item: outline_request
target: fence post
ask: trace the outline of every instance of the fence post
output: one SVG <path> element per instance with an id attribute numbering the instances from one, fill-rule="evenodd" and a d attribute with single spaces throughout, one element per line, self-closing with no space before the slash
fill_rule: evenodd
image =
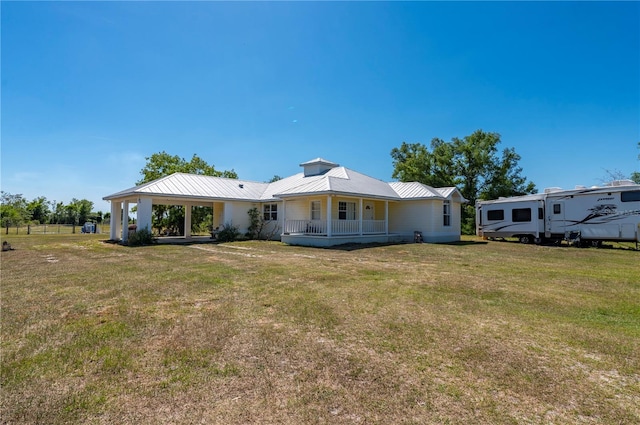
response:
<path id="1" fill-rule="evenodd" d="M 31 234 L 30 229 L 30 224 L 28 224 L 27 229 L 27 235 L 30 235 Z"/>

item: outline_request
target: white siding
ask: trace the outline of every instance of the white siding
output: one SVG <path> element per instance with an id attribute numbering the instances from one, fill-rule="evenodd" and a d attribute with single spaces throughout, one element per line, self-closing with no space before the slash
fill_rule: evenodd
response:
<path id="1" fill-rule="evenodd" d="M 422 231 L 424 236 L 428 230 L 428 225 L 427 221 L 429 216 L 428 202 L 422 201 L 405 201 L 389 204 L 389 232 L 413 236 L 413 231 Z"/>
<path id="2" fill-rule="evenodd" d="M 406 238 L 404 239 L 413 238 L 413 231 L 421 231 L 425 242 L 447 242 L 458 241 L 460 238 L 460 204 L 455 202 L 451 202 L 451 226 L 443 226 L 443 204 L 442 200 L 435 200 L 407 201 L 389 204 L 389 232 L 395 234 L 400 234 Z"/>
<path id="3" fill-rule="evenodd" d="M 258 205 L 250 202 L 234 201 L 227 201 L 225 204 L 224 225 L 230 223 L 238 228 L 241 234 L 247 233 L 250 222 L 249 219 L 248 210 Z"/>
<path id="4" fill-rule="evenodd" d="M 297 199 L 295 200 L 287 200 L 286 205 L 286 219 L 293 220 L 310 220 L 310 199 Z"/>

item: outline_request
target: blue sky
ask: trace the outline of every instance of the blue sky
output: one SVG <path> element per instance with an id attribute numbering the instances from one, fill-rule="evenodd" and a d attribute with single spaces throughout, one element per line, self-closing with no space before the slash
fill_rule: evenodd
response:
<path id="1" fill-rule="evenodd" d="M 68 203 L 72 197 L 93 200 L 96 210 L 110 210 L 102 197 L 134 185 L 149 155 L 162 151 L 189 159 L 195 153 L 220 170 L 234 169 L 240 178 L 261 181 L 300 172 L 299 163 L 319 156 L 388 182 L 393 170 L 390 151 L 404 141 L 428 144 L 434 136 L 447 140 L 481 129 L 502 134 L 501 148 L 514 147 L 522 157 L 523 174 L 539 187 L 600 184 L 609 169 L 627 174 L 640 169 L 637 144 L 640 139 L 640 3 L 636 2 L 241 2 L 1 2 L 1 125 L 1 186 L 4 191 Z"/>

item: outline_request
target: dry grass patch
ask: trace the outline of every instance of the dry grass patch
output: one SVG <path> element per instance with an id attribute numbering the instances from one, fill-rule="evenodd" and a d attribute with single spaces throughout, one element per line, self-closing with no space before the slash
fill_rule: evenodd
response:
<path id="1" fill-rule="evenodd" d="M 638 253 L 625 250 L 570 249 L 472 241 L 454 245 L 417 244 L 336 249 L 315 249 L 260 242 L 130 248 L 104 243 L 99 235 L 13 236 L 9 241 L 16 250 L 2 253 L 2 351 L 0 408 L 6 423 L 218 423 L 222 424 L 377 423 L 640 423 L 640 264 Z"/>

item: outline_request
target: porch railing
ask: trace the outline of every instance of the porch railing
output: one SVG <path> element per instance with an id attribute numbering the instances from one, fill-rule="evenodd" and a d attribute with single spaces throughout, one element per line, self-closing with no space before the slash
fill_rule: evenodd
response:
<path id="1" fill-rule="evenodd" d="M 327 235 L 327 224 L 326 220 L 285 220 L 284 233 L 289 234 Z M 360 233 L 360 224 L 359 220 L 332 220 L 332 235 L 351 235 Z M 385 233 L 385 220 L 362 220 L 362 234 L 378 234 Z"/>
<path id="2" fill-rule="evenodd" d="M 319 235 L 326 234 L 326 221 L 320 220 L 285 220 L 285 226 L 284 233 L 295 234 L 315 234 Z"/>
<path id="3" fill-rule="evenodd" d="M 385 233 L 385 220 L 363 220 L 363 234 Z"/>

